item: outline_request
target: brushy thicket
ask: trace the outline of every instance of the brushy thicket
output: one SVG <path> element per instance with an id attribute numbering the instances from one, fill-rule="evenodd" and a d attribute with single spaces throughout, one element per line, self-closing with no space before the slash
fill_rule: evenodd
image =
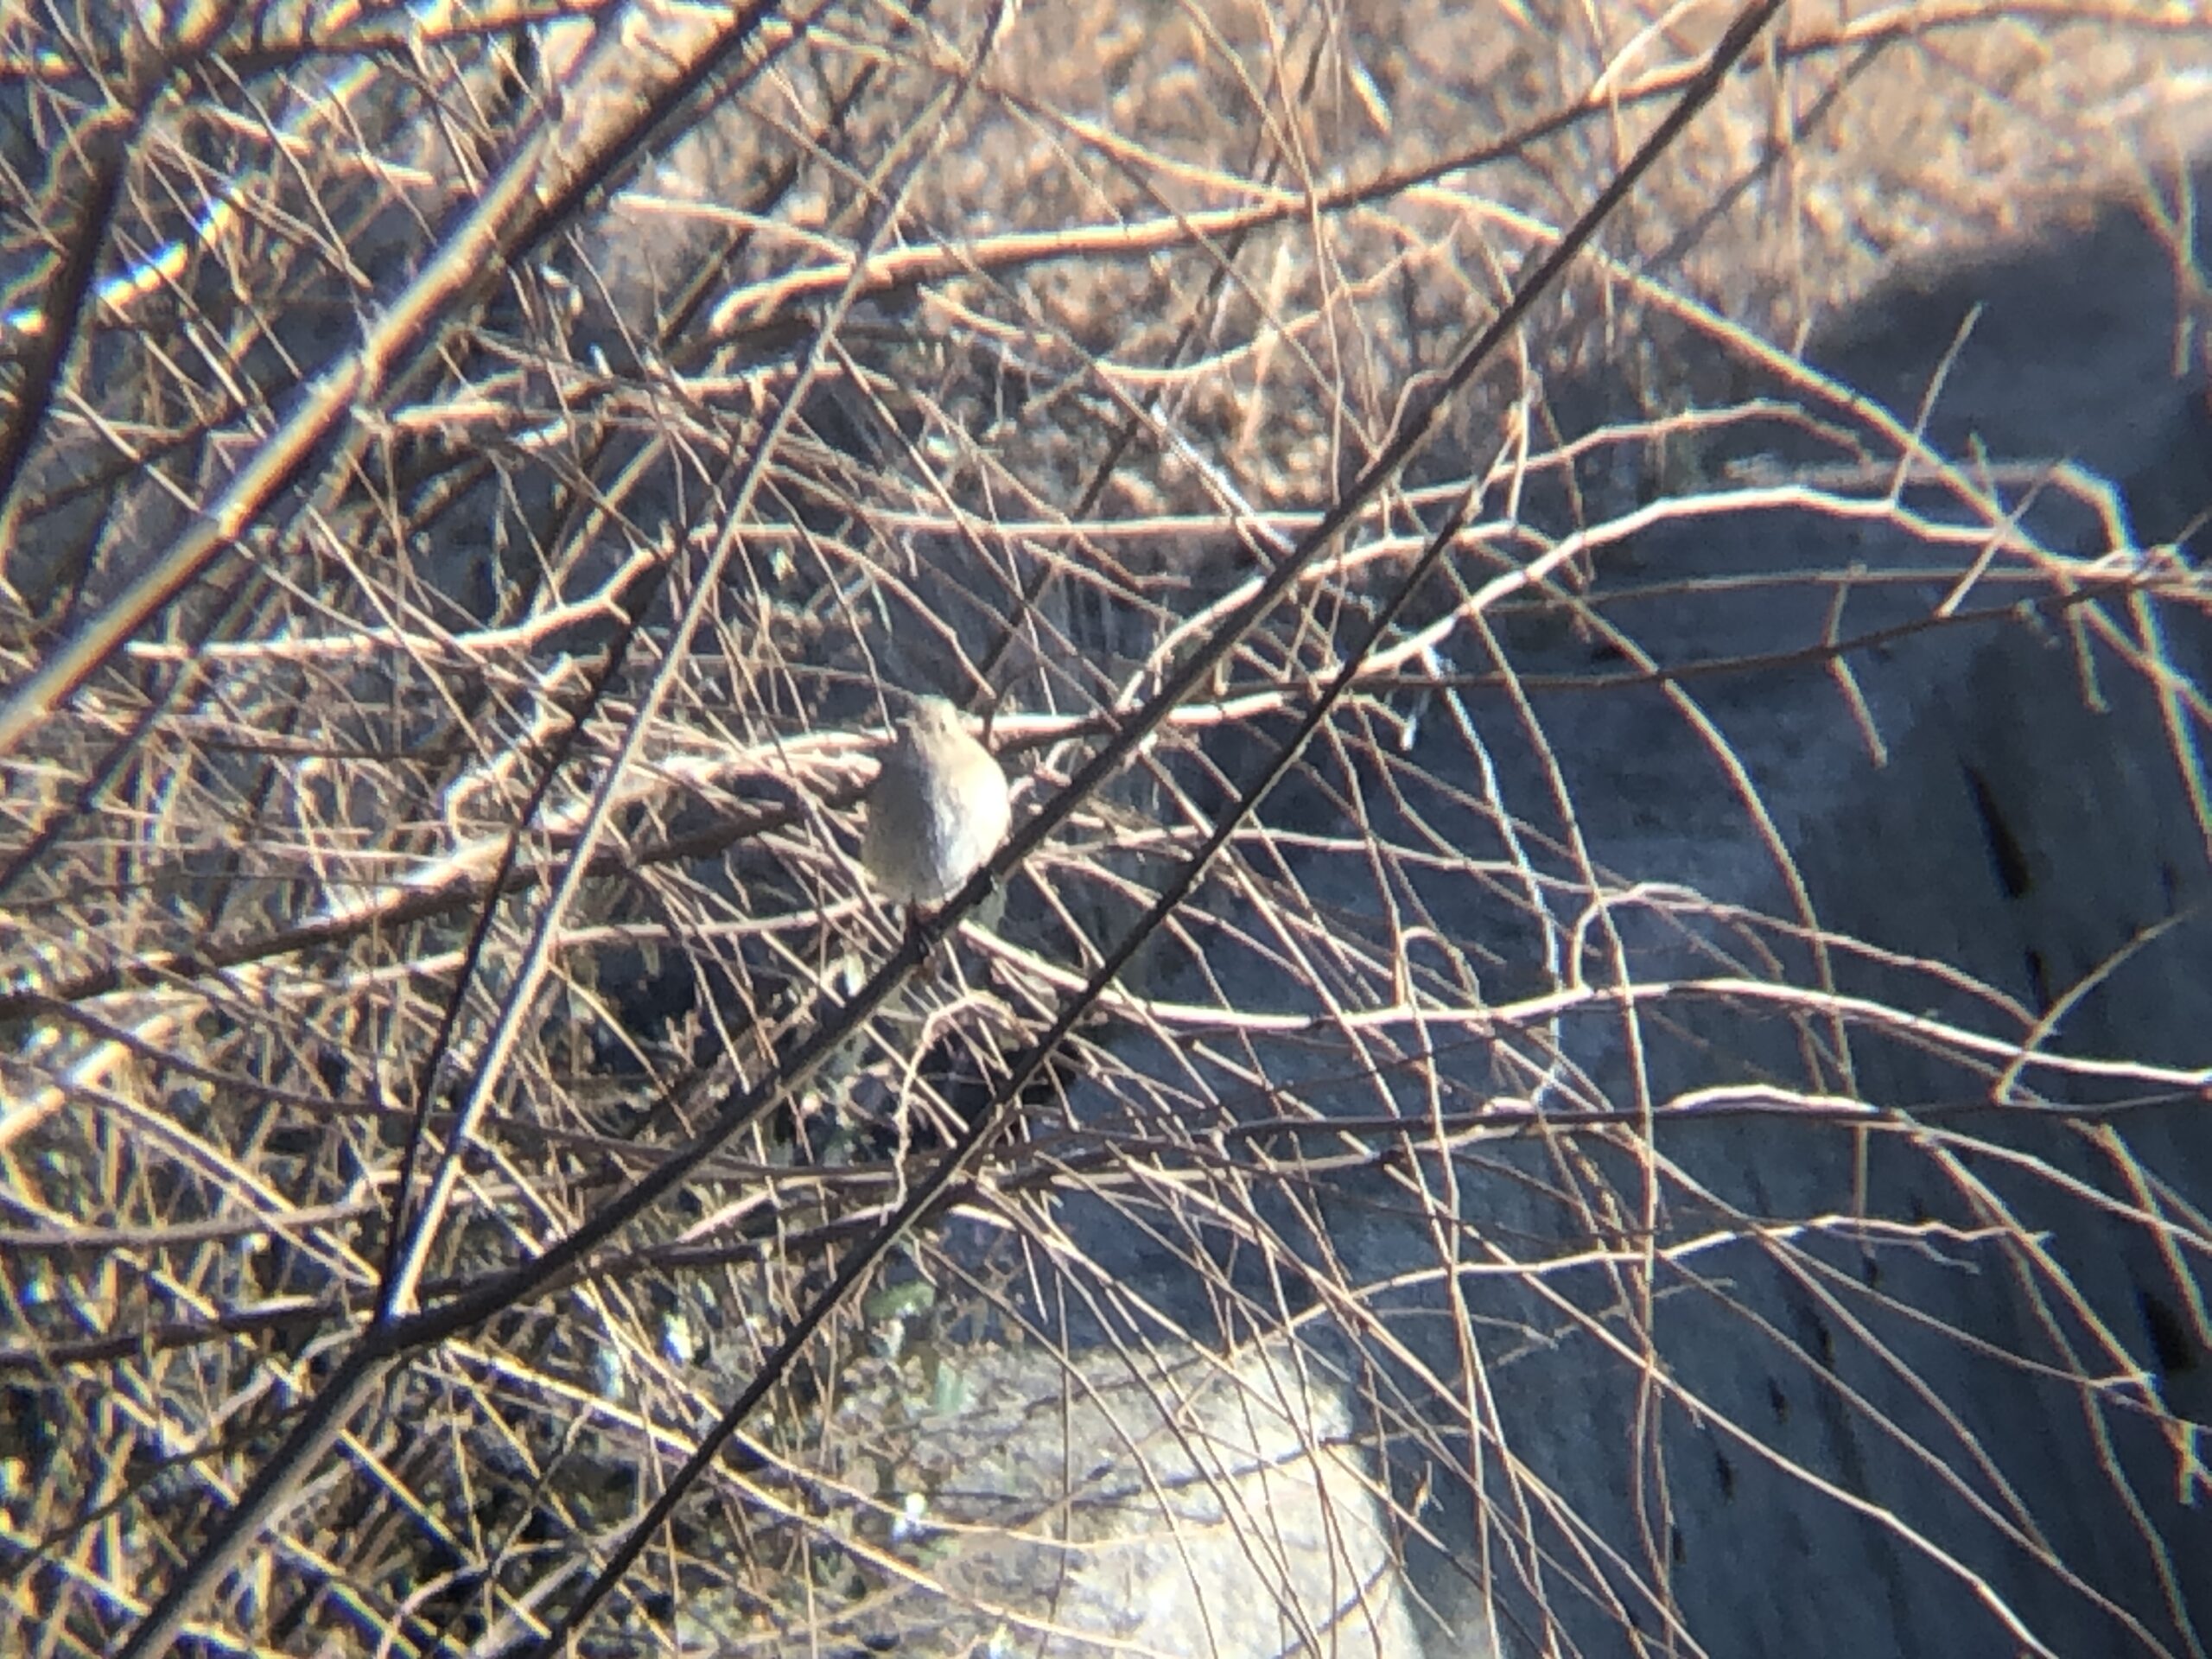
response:
<path id="1" fill-rule="evenodd" d="M 1796 353 L 1912 248 L 2042 235 L 2041 204 L 2138 193 L 2200 298 L 2172 135 L 2212 27 L 2176 6 L 1807 6 L 1783 12 L 1688 130 L 1446 406 L 1444 372 L 1690 87 L 1729 16 L 1633 3 L 1179 5 L 180 7 L 34 0 L 0 20 L 0 1650 L 114 1652 L 174 1589 L 193 1653 L 512 1652 L 575 1612 L 585 1652 L 1049 1649 L 1050 1606 L 962 1568 L 993 1537 L 1067 1541 L 1070 1513 L 992 1461 L 1029 1429 L 1009 1368 L 1041 1355 L 1043 1438 L 1141 1497 L 1172 1458 L 1129 1425 L 1193 1355 L 1230 1354 L 1207 1382 L 1311 1427 L 1255 1376 L 1299 1375 L 1401 1551 L 1440 1555 L 1522 1652 L 1599 1627 L 1694 1642 L 1667 1435 L 1723 1425 L 1722 1484 L 1751 1463 L 1840 1511 L 1899 1514 L 1897 1551 L 2006 1600 L 1885 1475 L 1842 1492 L 1731 1402 L 1694 1390 L 1660 1332 L 1679 1298 L 1836 1417 L 1892 1436 L 2005 1541 L 2041 1538 L 2018 1446 L 1977 1431 L 1953 1357 L 2078 1397 L 2082 1444 L 2145 1434 L 2184 1497 L 2199 1474 L 2187 1414 L 1988 1166 L 2126 1232 L 2169 1273 L 2158 1362 L 2205 1351 L 2202 1177 L 2133 1148 L 2116 1103 L 2204 1104 L 2201 1071 L 2048 1042 L 2070 984 L 2031 1006 L 1961 960 L 1903 961 L 1826 927 L 1791 860 L 1822 790 L 1742 766 L 1704 700 L 1723 672 L 1834 674 L 1818 721 L 1852 749 L 1889 716 L 1863 647 L 2021 619 L 2170 711 L 2152 768 L 2192 799 L 2208 700 L 2161 643 L 2202 620 L 2205 583 L 2171 546 L 2139 547 L 2094 474 L 1949 454 Z M 986 717 L 1033 839 L 988 910 L 907 933 L 858 874 L 856 805 L 902 692 L 935 690 Z M 1734 1186 L 1662 1137 L 1668 1115 L 1789 1126 L 1783 1159 L 1858 1171 L 1817 1198 Z M 1879 538 L 1855 567 L 1778 537 L 1735 563 L 1665 568 L 1659 534 L 1789 511 Z M 2054 1314 L 2011 1352 L 1915 1297 L 1912 1262 L 1987 1274 Z M 2188 1569 L 2141 1518 L 2141 1651 L 2193 1651 Z M 1564 1348 L 1620 1408 L 1613 1421 L 1552 1421 L 1525 1378 Z M 1705 751 L 1697 780 L 1584 772 L 1599 734 L 1649 718 L 1643 760 Z M 1245 1541 L 1250 1608 L 1296 1646 L 1285 1558 Z M 1827 1310 L 1808 1360 L 1744 1284 L 1764 1273 Z M 601 1571 L 700 1445 L 715 1454 L 636 1560 Z M 2096 1181 L 2012 1140 L 2015 1116 L 2105 1160 Z M 2037 1573 L 2103 1595 L 2096 1566 L 2023 1545 Z M 1623 1471 L 1597 1503 L 1569 1461 L 1596 1437 Z M 1908 1425 L 1850 1365 L 1866 1358 L 1926 1414 Z M 2060 545 L 2031 512 L 2066 499 L 2091 539 Z M 2103 1495 L 2144 1516 L 2132 1444 Z M 1286 752 L 1292 764 L 1252 813 L 1224 817 Z"/>

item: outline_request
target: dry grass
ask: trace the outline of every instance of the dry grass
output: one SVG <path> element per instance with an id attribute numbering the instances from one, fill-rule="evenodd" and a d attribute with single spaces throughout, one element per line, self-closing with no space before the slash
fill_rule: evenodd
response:
<path id="1" fill-rule="evenodd" d="M 155 44 L 92 0 L 0 14 L 0 1649 L 60 1656 L 116 1651 L 179 1585 L 193 1653 L 500 1653 L 586 1610 L 581 1651 L 800 1652 L 903 1633 L 914 1651 L 1052 1650 L 1052 1604 L 1027 1595 L 1102 1535 L 1087 1502 L 1185 1482 L 1230 1493 L 1297 1428 L 1358 1454 L 1317 1479 L 1324 1510 L 1364 1490 L 1402 1553 L 1443 1554 L 1518 1652 L 1626 1631 L 1726 1646 L 1682 1582 L 1688 1424 L 1726 1475 L 1868 1524 L 2023 1649 L 2041 1643 L 2014 1572 L 2108 1603 L 2133 1651 L 2199 1652 L 2203 1611 L 2140 1471 L 2201 1483 L 2196 1430 L 2152 1373 L 2207 1348 L 2203 1167 L 2152 1106 L 2204 1109 L 2203 1058 L 2050 1041 L 2105 967 L 2023 995 L 1966 952 L 1904 954 L 1829 918 L 1798 855 L 1835 792 L 1743 747 L 1736 700 L 1825 674 L 1818 729 L 1879 750 L 1896 738 L 1872 652 L 1943 652 L 2028 616 L 2167 735 L 2141 762 L 2212 845 L 2195 768 L 2208 702 L 2168 636 L 2202 626 L 2203 580 L 2170 549 L 2133 547 L 2094 475 L 1944 451 L 1800 355 L 1910 254 L 2034 245 L 2097 194 L 2163 222 L 2183 308 L 2203 316 L 2182 165 L 2205 135 L 2212 25 L 2173 5 L 1798 6 L 1436 421 L 1408 470 L 1371 474 L 1459 353 L 1675 105 L 1729 20 L 1711 4 L 1109 7 L 628 10 L 487 4 L 441 20 L 270 7 Z M 996 927 L 904 934 L 860 884 L 855 819 L 892 688 L 941 690 L 994 716 L 1029 833 Z M 2076 1560 L 1988 1401 L 2055 1389 L 2140 1559 Z M 2151 1348 L 2051 1216 L 2097 1215 L 2161 1281 Z M 1106 1459 L 1003 1493 L 958 1490 L 1028 1418 Z M 1249 1442 L 1161 1406 L 1217 1351 L 1204 1388 L 1268 1406 Z M 1819 1415 L 1879 1446 L 1853 1491 L 1798 1436 Z M 1386 1618 L 1330 1634 L 1307 1606 L 1255 1644 L 1376 1651 Z M 1268 1615 L 1297 1599 L 1263 1519 L 1236 1536 Z M 1781 512 L 1859 536 L 1858 562 L 1754 533 Z M 2002 1338 L 1957 1312 L 1969 1272 L 2026 1310 Z M 700 1446 L 699 1478 L 664 1524 L 632 1531 Z M 2190 920 L 2139 923 L 2111 973 Z M 1568 1416 L 1552 1365 L 1597 1380 Z M 2050 533 L 2061 499 L 2102 539 Z M 1056 1547 L 1003 1568 L 990 1539 Z"/>

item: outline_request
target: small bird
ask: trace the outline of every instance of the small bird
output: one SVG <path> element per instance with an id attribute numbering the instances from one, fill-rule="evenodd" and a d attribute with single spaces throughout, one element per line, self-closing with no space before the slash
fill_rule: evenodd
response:
<path id="1" fill-rule="evenodd" d="M 883 893 L 893 903 L 935 904 L 956 893 L 998 848 L 1012 825 L 1006 774 L 989 750 L 967 731 L 955 706 L 942 696 L 923 696 L 902 724 L 900 736 L 868 794 L 861 854 L 863 865 Z"/>

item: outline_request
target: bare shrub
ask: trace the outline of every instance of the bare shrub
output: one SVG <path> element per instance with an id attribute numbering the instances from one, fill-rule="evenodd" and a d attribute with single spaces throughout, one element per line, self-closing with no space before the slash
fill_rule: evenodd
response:
<path id="1" fill-rule="evenodd" d="M 1732 17 L 1707 4 L 1223 6 L 172 8 L 44 0 L 0 14 L 0 1649 L 38 1654 L 519 1652 L 557 1630 L 589 1652 L 973 1651 L 1860 1650 L 2202 1651 L 2207 1253 L 2204 580 L 2183 553 L 2205 506 L 2153 453 L 2203 353 L 2194 194 L 2212 25 L 2173 5 L 1804 5 L 1783 15 L 1553 283 L 1529 278 L 1700 77 Z M 909 926 L 860 876 L 857 807 L 901 692 L 940 692 L 978 714 L 1018 785 L 1002 880 Z M 1965 304 L 1878 385 L 1894 316 L 1947 283 L 1973 298 L 2057 245 L 2088 370 L 2024 397 L 2031 337 L 1982 380 Z"/>

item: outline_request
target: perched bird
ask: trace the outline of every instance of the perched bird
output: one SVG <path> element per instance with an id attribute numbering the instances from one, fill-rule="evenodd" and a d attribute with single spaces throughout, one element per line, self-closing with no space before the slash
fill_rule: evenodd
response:
<path id="1" fill-rule="evenodd" d="M 918 697 L 868 795 L 861 853 L 863 866 L 888 899 L 911 905 L 937 903 L 955 893 L 988 861 L 1008 833 L 1011 823 L 1008 785 L 1004 772 L 989 750 L 967 731 L 955 706 L 940 696 Z"/>

